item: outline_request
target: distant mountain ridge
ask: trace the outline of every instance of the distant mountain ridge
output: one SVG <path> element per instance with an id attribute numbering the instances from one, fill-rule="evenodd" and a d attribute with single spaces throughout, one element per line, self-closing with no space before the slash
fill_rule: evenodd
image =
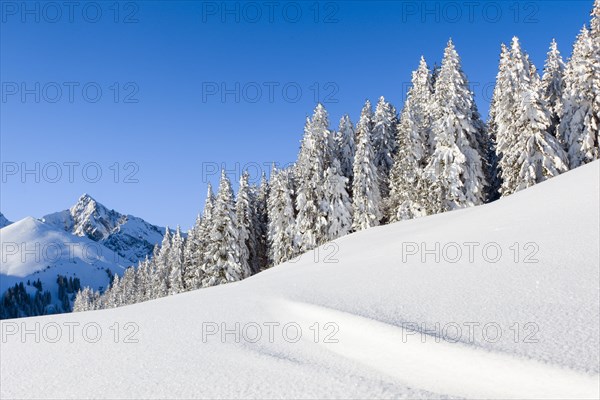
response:
<path id="1" fill-rule="evenodd" d="M 101 244 L 117 253 L 126 260 L 134 264 L 151 254 L 155 245 L 161 242 L 166 228 L 153 225 L 138 217 L 122 214 L 106 207 L 87 194 L 83 194 L 73 206 L 69 209 L 47 215 L 40 219 L 45 223 L 60 228 L 77 236 L 86 237 Z"/>
<path id="2" fill-rule="evenodd" d="M 165 229 L 151 224 L 138 217 L 122 214 L 106 207 L 85 193 L 70 209 L 47 215 L 39 219 L 27 217 L 15 222 L 10 222 L 0 213 L 0 245 L 2 252 L 0 263 L 0 319 L 57 313 L 70 311 L 77 288 L 88 286 L 101 292 L 110 285 L 112 275 L 122 275 L 126 268 L 151 255 L 155 245 L 161 243 Z"/>
<path id="3" fill-rule="evenodd" d="M 13 223 L 10 221 L 9 221 L 0 211 L 0 229 Z"/>

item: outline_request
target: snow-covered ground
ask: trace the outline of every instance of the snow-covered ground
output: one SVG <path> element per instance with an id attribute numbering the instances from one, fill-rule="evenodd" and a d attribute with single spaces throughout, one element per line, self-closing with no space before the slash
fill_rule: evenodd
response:
<path id="1" fill-rule="evenodd" d="M 595 162 L 488 205 L 385 226 L 349 235 L 297 259 L 237 283 L 209 288 L 118 309 L 2 321 L 0 395 L 5 398 L 385 398 L 413 397 L 524 398 L 599 398 L 599 380 L 599 162 Z"/>
<path id="2" fill-rule="evenodd" d="M 92 287 L 96 290 L 102 287 L 106 288 L 110 281 L 107 269 L 114 273 L 121 274 L 129 264 L 118 255 L 106 247 L 85 237 L 76 236 L 31 217 L 27 217 L 4 228 L 0 232 L 0 247 L 2 251 L 2 256 L 0 260 L 0 293 L 20 282 L 41 280 L 43 290 L 49 290 L 54 303 L 59 303 L 58 294 L 57 275 L 68 277 L 79 278 L 83 285 Z M 37 290 L 32 286 L 27 286 L 31 295 Z"/>

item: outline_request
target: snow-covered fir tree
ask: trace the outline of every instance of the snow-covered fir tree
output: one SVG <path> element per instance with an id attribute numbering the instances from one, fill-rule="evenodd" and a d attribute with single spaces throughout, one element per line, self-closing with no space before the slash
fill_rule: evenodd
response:
<path id="1" fill-rule="evenodd" d="M 348 115 L 344 115 L 340 120 L 338 130 L 335 135 L 335 139 L 337 146 L 337 157 L 340 163 L 342 175 L 348 178 L 350 183 L 352 182 L 354 157 L 356 149 L 355 140 L 355 131 L 354 126 Z"/>
<path id="2" fill-rule="evenodd" d="M 334 159 L 332 166 L 327 169 L 325 177 L 325 206 L 327 210 L 328 230 L 328 240 L 334 240 L 347 234 L 351 231 L 352 225 L 352 206 L 349 194 L 347 189 L 348 185 L 348 178 L 342 175 L 340 163 L 337 159 Z"/>
<path id="3" fill-rule="evenodd" d="M 390 196 L 388 200 L 388 219 L 392 222 L 413 218 L 422 215 L 422 205 L 427 196 L 426 185 L 420 183 L 422 176 L 423 169 L 430 155 L 429 141 L 431 125 L 431 115 L 430 110 L 433 93 L 433 89 L 431 85 L 431 73 L 424 58 L 421 57 L 419 68 L 412 73 L 412 85 L 408 92 L 397 130 L 397 139 L 398 149 L 390 175 Z"/>
<path id="4" fill-rule="evenodd" d="M 126 305 L 135 303 L 137 295 L 138 285 L 136 275 L 136 269 L 132 266 L 125 270 L 122 280 L 120 282 L 120 305 Z"/>
<path id="5" fill-rule="evenodd" d="M 212 186 L 209 182 L 207 185 L 207 192 L 203 212 L 201 218 L 200 224 L 198 230 L 198 236 L 201 246 L 208 237 L 212 224 L 212 217 L 213 209 L 215 201 L 215 197 Z"/>
<path id="6" fill-rule="evenodd" d="M 185 241 L 183 257 L 184 261 L 183 276 L 183 283 L 186 290 L 191 290 L 200 288 L 203 272 L 201 267 L 202 263 L 202 239 L 200 236 L 202 224 L 202 219 L 200 215 L 198 215 L 194 226 L 189 230 Z"/>
<path id="7" fill-rule="evenodd" d="M 332 137 L 329 127 L 328 116 L 326 111 L 322 104 L 318 104 L 314 111 L 313 117 L 307 120 L 300 150 L 295 170 L 295 178 L 297 182 L 296 201 L 296 208 L 297 212 L 296 223 L 301 251 L 308 251 L 323 243 L 327 240 L 327 228 L 326 211 L 323 207 L 324 191 L 324 175 L 331 162 L 330 141 Z"/>
<path id="8" fill-rule="evenodd" d="M 433 153 L 423 174 L 429 182 L 431 202 L 427 206 L 429 214 L 482 204 L 485 198 L 485 189 L 486 185 L 484 165 L 481 155 L 481 140 L 478 136 L 486 135 L 474 104 L 473 94 L 469 88 L 467 79 L 462 69 L 460 59 L 451 40 L 446 47 L 440 71 L 435 84 L 432 114 L 433 121 L 432 128 L 435 145 Z"/>
<path id="9" fill-rule="evenodd" d="M 169 265 L 170 269 L 169 282 L 169 294 L 173 295 L 185 291 L 184 277 L 185 273 L 184 268 L 184 240 L 178 225 L 176 231 L 173 236 L 169 256 Z"/>
<path id="10" fill-rule="evenodd" d="M 80 312 L 92 310 L 96 309 L 96 304 L 99 297 L 98 293 L 88 287 L 85 287 L 79 291 L 76 295 L 73 306 L 73 312 Z"/>
<path id="11" fill-rule="evenodd" d="M 138 289 L 136 295 L 136 302 L 140 302 L 152 299 L 152 297 L 150 292 L 151 288 L 151 274 L 153 273 L 151 260 L 147 256 L 142 262 L 141 260 L 139 264 L 136 271 L 138 284 Z"/>
<path id="12" fill-rule="evenodd" d="M 155 245 L 153 250 L 152 255 L 149 259 L 148 267 L 146 271 L 148 280 L 145 299 L 149 300 L 157 298 L 157 289 L 160 285 L 159 284 L 160 281 L 158 275 L 157 262 L 160 252 L 161 248 L 159 244 Z"/>
<path id="13" fill-rule="evenodd" d="M 240 262 L 244 270 L 248 269 L 254 273 L 256 272 L 256 245 L 254 227 L 253 223 L 254 221 L 253 209 L 254 205 L 253 196 L 249 182 L 249 175 L 246 170 L 241 174 L 236 202 L 236 216 L 238 224 L 238 234 L 240 254 Z"/>
<path id="14" fill-rule="evenodd" d="M 218 193 L 213 206 L 211 218 L 212 224 L 206 244 L 203 268 L 205 275 L 202 286 L 211 286 L 244 279 L 252 273 L 246 265 L 241 263 L 240 258 L 239 225 L 237 219 L 233 194 L 230 182 L 224 171 L 222 171 Z"/>
<path id="15" fill-rule="evenodd" d="M 600 43 L 598 43 L 597 39 L 600 39 L 600 0 L 595 0 L 593 8 L 591 12 L 591 35 L 595 42 L 597 46 L 600 46 Z"/>
<path id="16" fill-rule="evenodd" d="M 512 92 L 508 90 L 512 84 L 509 67 L 510 59 L 510 50 L 505 44 L 501 44 L 501 49 L 500 58 L 493 95 L 490 106 L 488 122 L 488 133 L 490 140 L 494 145 L 494 158 L 493 169 L 494 173 L 491 178 L 490 186 L 495 193 L 500 194 L 500 189 L 502 185 L 501 174 L 499 170 L 499 147 L 506 148 L 504 141 L 511 139 L 505 135 L 498 136 L 498 124 L 506 124 L 499 118 L 504 118 L 508 115 L 502 112 L 502 107 L 506 107 L 514 103 L 514 99 L 512 99 Z"/>
<path id="17" fill-rule="evenodd" d="M 353 172 L 354 178 L 352 183 L 353 203 L 353 230 L 356 231 L 379 225 L 382 218 L 382 207 L 378 173 L 375 164 L 374 154 L 372 144 L 373 122 L 373 113 L 370 101 L 367 100 L 361 112 L 361 116 L 357 126 L 357 147 L 353 167 Z"/>
<path id="18" fill-rule="evenodd" d="M 561 136 L 566 144 L 571 168 L 599 159 L 600 155 L 599 135 L 600 125 L 600 52 L 599 35 L 594 41 L 592 32 L 585 27 L 583 27 L 575 43 L 572 55 L 565 69 L 565 87 L 563 99 L 563 110 L 559 130 Z M 597 25 L 597 16 L 591 21 Z M 596 2 L 596 13 L 599 5 Z"/>
<path id="19" fill-rule="evenodd" d="M 484 178 L 484 185 L 483 202 L 490 202 L 499 198 L 499 183 L 497 175 L 497 160 L 495 138 L 489 135 L 487 126 L 479 113 L 476 103 L 472 102 L 473 125 L 478 133 L 475 137 L 476 141 L 476 149 L 481 159 Z"/>
<path id="20" fill-rule="evenodd" d="M 121 306 L 121 296 L 120 292 L 121 290 L 120 283 L 120 279 L 119 275 L 115 275 L 110 286 L 107 290 L 104 301 L 102 305 L 103 308 L 115 308 Z"/>
<path id="21" fill-rule="evenodd" d="M 271 265 L 274 266 L 284 262 L 296 256 L 299 252 L 299 242 L 295 226 L 296 222 L 294 208 L 294 196 L 293 181 L 290 170 L 274 171 L 271 174 L 270 189 L 268 199 L 268 226 L 269 256 Z"/>
<path id="22" fill-rule="evenodd" d="M 172 236 L 167 225 L 160 247 L 153 257 L 154 269 L 152 276 L 151 291 L 153 298 L 158 298 L 167 296 L 169 293 L 170 260 Z"/>
<path id="23" fill-rule="evenodd" d="M 436 63 L 435 63 L 432 69 L 431 77 L 431 81 L 432 87 L 435 87 L 436 81 L 439 75 L 440 69 L 441 71 L 441 66 Z M 433 148 L 433 143 L 431 143 L 432 145 Z"/>
<path id="24" fill-rule="evenodd" d="M 261 177 L 261 181 L 256 192 L 256 197 L 254 205 L 254 220 L 253 225 L 255 229 L 256 255 L 254 271 L 258 272 L 268 266 L 269 262 L 268 233 L 268 201 L 270 189 L 265 173 L 263 172 Z"/>
<path id="25" fill-rule="evenodd" d="M 537 68 L 531 60 L 528 54 L 524 52 L 523 55 L 526 61 L 525 63 L 530 66 L 529 67 L 530 71 L 529 77 L 530 76 L 531 85 L 534 90 L 540 91 L 541 89 L 541 82 L 542 84 L 541 78 L 538 72 Z"/>
<path id="26" fill-rule="evenodd" d="M 389 191 L 389 174 L 393 164 L 393 160 L 397 149 L 396 136 L 398 122 L 395 108 L 381 96 L 376 107 L 373 119 L 373 130 L 372 137 L 374 157 L 374 162 L 380 177 L 380 187 L 382 198 L 387 198 Z"/>
<path id="27" fill-rule="evenodd" d="M 498 98 L 496 99 L 495 128 L 497 132 L 497 149 L 502 180 L 501 192 L 503 197 L 557 175 L 567 170 L 566 156 L 559 143 L 548 131 L 550 124 L 550 114 L 541 98 L 535 77 L 532 77 L 532 68 L 520 45 L 519 40 L 515 36 L 510 51 L 510 60 L 506 66 L 506 71 L 502 71 L 502 80 L 496 83 L 503 86 L 498 89 Z"/>
<path id="28" fill-rule="evenodd" d="M 593 84 L 596 91 L 595 101 L 593 106 L 596 115 L 600 120 L 600 71 L 599 73 L 600 67 L 600 0 L 595 0 L 594 7 L 592 11 L 591 30 L 590 34 L 594 45 L 593 51 L 595 56 L 595 67 L 594 82 Z M 600 128 L 596 123 L 597 135 Z M 598 139 L 596 143 L 599 143 Z"/>
<path id="29" fill-rule="evenodd" d="M 547 108 L 550 113 L 550 125 L 548 131 L 551 134 L 563 144 L 563 139 L 559 136 L 559 132 L 558 128 L 562 111 L 562 98 L 565 84 L 563 78 L 565 66 L 556 42 L 553 38 L 551 43 L 549 52 L 548 52 L 541 84 L 541 88 L 542 98 L 545 102 Z"/>
<path id="30" fill-rule="evenodd" d="M 202 267 L 205 263 L 205 251 L 210 235 L 213 223 L 212 217 L 215 200 L 215 197 L 212 186 L 209 182 L 207 188 L 207 192 L 203 211 L 199 226 L 197 229 L 196 236 L 199 245 L 197 246 L 198 252 L 195 258 L 195 263 L 200 266 L 196 268 L 197 272 L 196 277 L 196 287 L 201 287 L 205 276 Z"/>
<path id="31" fill-rule="evenodd" d="M 91 289 L 89 287 L 85 287 L 77 293 L 74 301 L 73 308 L 73 312 L 78 312 L 87 311 L 90 309 L 89 306 L 89 293 Z"/>

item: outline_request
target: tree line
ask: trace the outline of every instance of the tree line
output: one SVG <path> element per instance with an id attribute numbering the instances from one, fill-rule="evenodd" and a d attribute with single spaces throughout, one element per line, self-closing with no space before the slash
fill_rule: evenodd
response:
<path id="1" fill-rule="evenodd" d="M 577 37 L 570 59 L 565 64 L 555 41 L 551 43 L 542 77 L 515 36 L 509 46 L 502 45 L 496 82 L 487 123 L 480 116 L 459 56 L 452 41 L 448 41 L 440 67 L 431 69 L 423 57 L 414 73 L 404 106 L 399 114 L 394 106 L 381 97 L 375 107 L 367 100 L 355 125 L 347 114 L 342 117 L 336 130 L 330 129 L 328 113 L 321 103 L 317 105 L 312 116 L 307 118 L 298 158 L 292 166 L 282 169 L 273 168 L 268 180 L 264 173 L 259 185 L 250 185 L 248 172 L 242 174 L 236 196 L 229 179 L 223 170 L 216 196 L 209 184 L 204 210 L 186 236 L 178 228 L 172 235 L 168 228 L 161 245 L 154 248 L 153 256 L 126 270 L 122 278 L 116 275 L 110 287 L 103 294 L 86 287 L 77 294 L 74 311 L 115 307 L 187 291 L 241 280 L 267 268 L 277 265 L 339 237 L 376 226 L 483 204 L 514 193 L 600 158 L 598 133 L 600 122 L 600 0 L 595 1 L 590 28 L 584 26 Z"/>
<path id="2" fill-rule="evenodd" d="M 44 291 L 42 283 L 39 278 L 32 282 L 29 279 L 26 284 L 20 282 L 9 288 L 4 292 L 0 300 L 0 319 L 4 319 L 24 317 L 70 312 L 72 303 L 81 289 L 81 284 L 79 278 L 69 277 L 63 276 L 59 274 L 56 281 L 58 286 L 58 298 L 60 305 L 54 304 L 52 298 L 51 293 L 47 290 Z M 28 287 L 34 288 L 28 290 Z M 33 290 L 34 294 L 30 294 Z"/>

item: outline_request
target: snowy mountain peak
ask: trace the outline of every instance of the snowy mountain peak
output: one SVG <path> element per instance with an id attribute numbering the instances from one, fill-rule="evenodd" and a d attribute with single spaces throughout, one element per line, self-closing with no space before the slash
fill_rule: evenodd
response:
<path id="1" fill-rule="evenodd" d="M 89 195 L 84 193 L 72 207 L 66 210 L 44 216 L 41 220 L 49 224 L 56 226 L 77 236 L 84 237 L 103 244 L 131 262 L 136 263 L 151 253 L 154 245 L 161 242 L 165 229 L 151 224 L 135 216 L 122 214 L 106 207 Z"/>
<path id="2" fill-rule="evenodd" d="M 95 201 L 90 195 L 84 194 L 79 198 L 77 203 L 68 210 L 74 223 L 73 229 L 73 233 L 78 236 L 86 236 L 95 241 L 104 240 L 119 227 L 120 222 L 123 220 L 124 216 L 113 210 L 108 210 L 105 206 Z"/>
<path id="3" fill-rule="evenodd" d="M 10 221 L 9 221 L 0 211 L 0 229 L 13 223 Z"/>
<path id="4" fill-rule="evenodd" d="M 87 204 L 85 205 L 92 203 L 92 204 L 96 204 L 96 200 L 93 197 L 86 193 L 83 193 L 79 198 L 76 205 L 75 206 L 79 204 Z"/>

